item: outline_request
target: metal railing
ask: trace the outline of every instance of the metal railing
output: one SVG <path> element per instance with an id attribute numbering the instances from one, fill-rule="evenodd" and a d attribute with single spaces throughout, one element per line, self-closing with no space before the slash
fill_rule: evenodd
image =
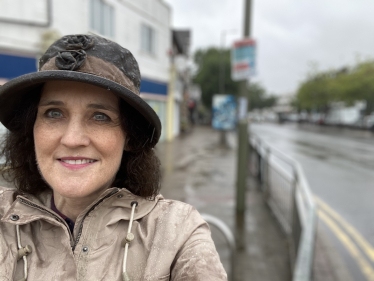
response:
<path id="1" fill-rule="evenodd" d="M 234 277 L 235 255 L 236 246 L 235 242 L 235 238 L 231 230 L 230 229 L 223 221 L 216 217 L 205 213 L 200 214 L 206 222 L 210 225 L 213 226 L 218 229 L 225 238 L 228 245 L 230 249 L 230 270 L 228 274 L 228 280 L 232 280 L 231 281 L 235 280 Z"/>
<path id="2" fill-rule="evenodd" d="M 262 189 L 266 197 L 267 202 L 290 241 L 290 249 L 291 265 L 293 268 L 293 281 L 311 281 L 314 252 L 314 247 L 316 228 L 316 205 L 306 179 L 302 168 L 299 163 L 280 151 L 268 145 L 257 136 L 252 135 L 250 142 L 251 151 L 250 156 L 250 167 L 251 173 L 258 177 Z"/>

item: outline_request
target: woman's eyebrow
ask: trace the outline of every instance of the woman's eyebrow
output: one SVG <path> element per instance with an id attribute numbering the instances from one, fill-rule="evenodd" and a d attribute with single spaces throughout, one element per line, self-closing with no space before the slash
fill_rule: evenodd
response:
<path id="1" fill-rule="evenodd" d="M 111 111 L 117 113 L 120 111 L 110 105 L 98 103 L 93 103 L 95 104 L 88 104 L 87 107 L 88 108 L 106 110 Z M 59 106 L 65 106 L 65 103 L 61 101 L 55 100 L 47 100 L 45 101 L 40 103 L 39 106 L 52 106 L 50 105 Z"/>
<path id="2" fill-rule="evenodd" d="M 45 101 L 40 103 L 39 106 L 48 106 L 52 105 L 59 106 L 63 106 L 65 105 L 64 102 L 56 100 L 47 100 Z"/>
<path id="3" fill-rule="evenodd" d="M 105 104 L 98 104 L 94 103 L 96 104 L 89 104 L 87 107 L 87 108 L 98 109 L 111 111 L 118 114 L 119 112 L 120 111 L 115 108 L 109 105 Z"/>

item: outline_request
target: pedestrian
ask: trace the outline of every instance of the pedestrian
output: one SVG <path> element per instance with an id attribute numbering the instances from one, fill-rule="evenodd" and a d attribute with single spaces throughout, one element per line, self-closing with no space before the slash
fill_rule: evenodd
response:
<path id="1" fill-rule="evenodd" d="M 0 120 L 9 131 L 2 145 L 0 158 L 4 155 L 6 170 L 2 172 L 8 181 L 13 181 L 15 188 L 0 188 L 0 280 L 207 280 L 226 280 L 226 276 L 210 234 L 208 225 L 193 207 L 181 202 L 164 199 L 160 193 L 160 162 L 153 152 L 161 133 L 161 124 L 157 115 L 148 104 L 139 97 L 140 83 L 140 74 L 137 62 L 128 50 L 109 40 L 93 35 L 68 35 L 54 42 L 40 59 L 38 72 L 24 75 L 9 81 L 0 88 Z"/>

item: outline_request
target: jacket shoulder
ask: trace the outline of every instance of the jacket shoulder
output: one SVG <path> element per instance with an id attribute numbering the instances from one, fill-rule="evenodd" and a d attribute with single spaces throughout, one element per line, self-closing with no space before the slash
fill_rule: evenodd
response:
<path id="1" fill-rule="evenodd" d="M 163 237 L 168 237 L 168 243 L 178 246 L 171 268 L 171 276 L 170 280 L 188 280 L 195 281 L 199 280 L 216 281 L 227 281 L 227 276 L 213 242 L 209 226 L 196 209 L 189 204 L 173 200 L 163 199 L 158 202 L 156 208 L 163 210 L 157 219 L 163 227 L 161 228 L 166 228 L 166 232 L 162 233 Z M 174 236 L 174 240 L 170 238 Z"/>
<path id="2" fill-rule="evenodd" d="M 147 217 L 147 221 L 154 227 L 167 230 L 171 228 L 178 232 L 183 233 L 179 238 L 184 237 L 186 239 L 197 229 L 202 227 L 210 233 L 209 227 L 198 211 L 192 205 L 182 202 L 174 200 L 166 199 L 160 199 L 152 211 Z"/>
<path id="3" fill-rule="evenodd" d="M 15 199 L 16 191 L 18 191 L 14 188 L 1 187 L 0 185 L 0 217 L 2 217 L 4 213 L 8 210 L 14 201 Z"/>
<path id="4" fill-rule="evenodd" d="M 175 200 L 167 199 L 162 198 L 162 199 L 158 201 L 157 207 L 168 213 L 171 216 L 178 216 L 180 220 L 184 220 L 193 218 L 198 220 L 199 222 L 203 223 L 205 222 L 202 218 L 200 214 L 196 209 L 195 207 L 187 203 Z"/>

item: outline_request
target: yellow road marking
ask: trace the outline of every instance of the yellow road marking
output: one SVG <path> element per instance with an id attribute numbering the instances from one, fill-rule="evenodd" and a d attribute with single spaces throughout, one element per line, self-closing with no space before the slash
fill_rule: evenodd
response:
<path id="1" fill-rule="evenodd" d="M 363 250 L 373 263 L 374 261 L 374 249 L 366 239 L 352 226 L 336 212 L 332 209 L 318 197 L 314 197 L 319 206 L 324 209 L 326 213 L 327 213 L 333 218 L 340 223 L 345 230 L 350 234 L 357 243 Z"/>
<path id="2" fill-rule="evenodd" d="M 351 255 L 357 262 L 361 270 L 367 279 L 369 281 L 374 281 L 374 270 L 371 266 L 370 264 L 360 252 L 359 250 L 349 237 L 336 223 L 321 210 L 318 210 L 318 214 L 321 219 L 325 222 L 334 233 L 336 236 L 346 248 L 349 252 Z"/>

